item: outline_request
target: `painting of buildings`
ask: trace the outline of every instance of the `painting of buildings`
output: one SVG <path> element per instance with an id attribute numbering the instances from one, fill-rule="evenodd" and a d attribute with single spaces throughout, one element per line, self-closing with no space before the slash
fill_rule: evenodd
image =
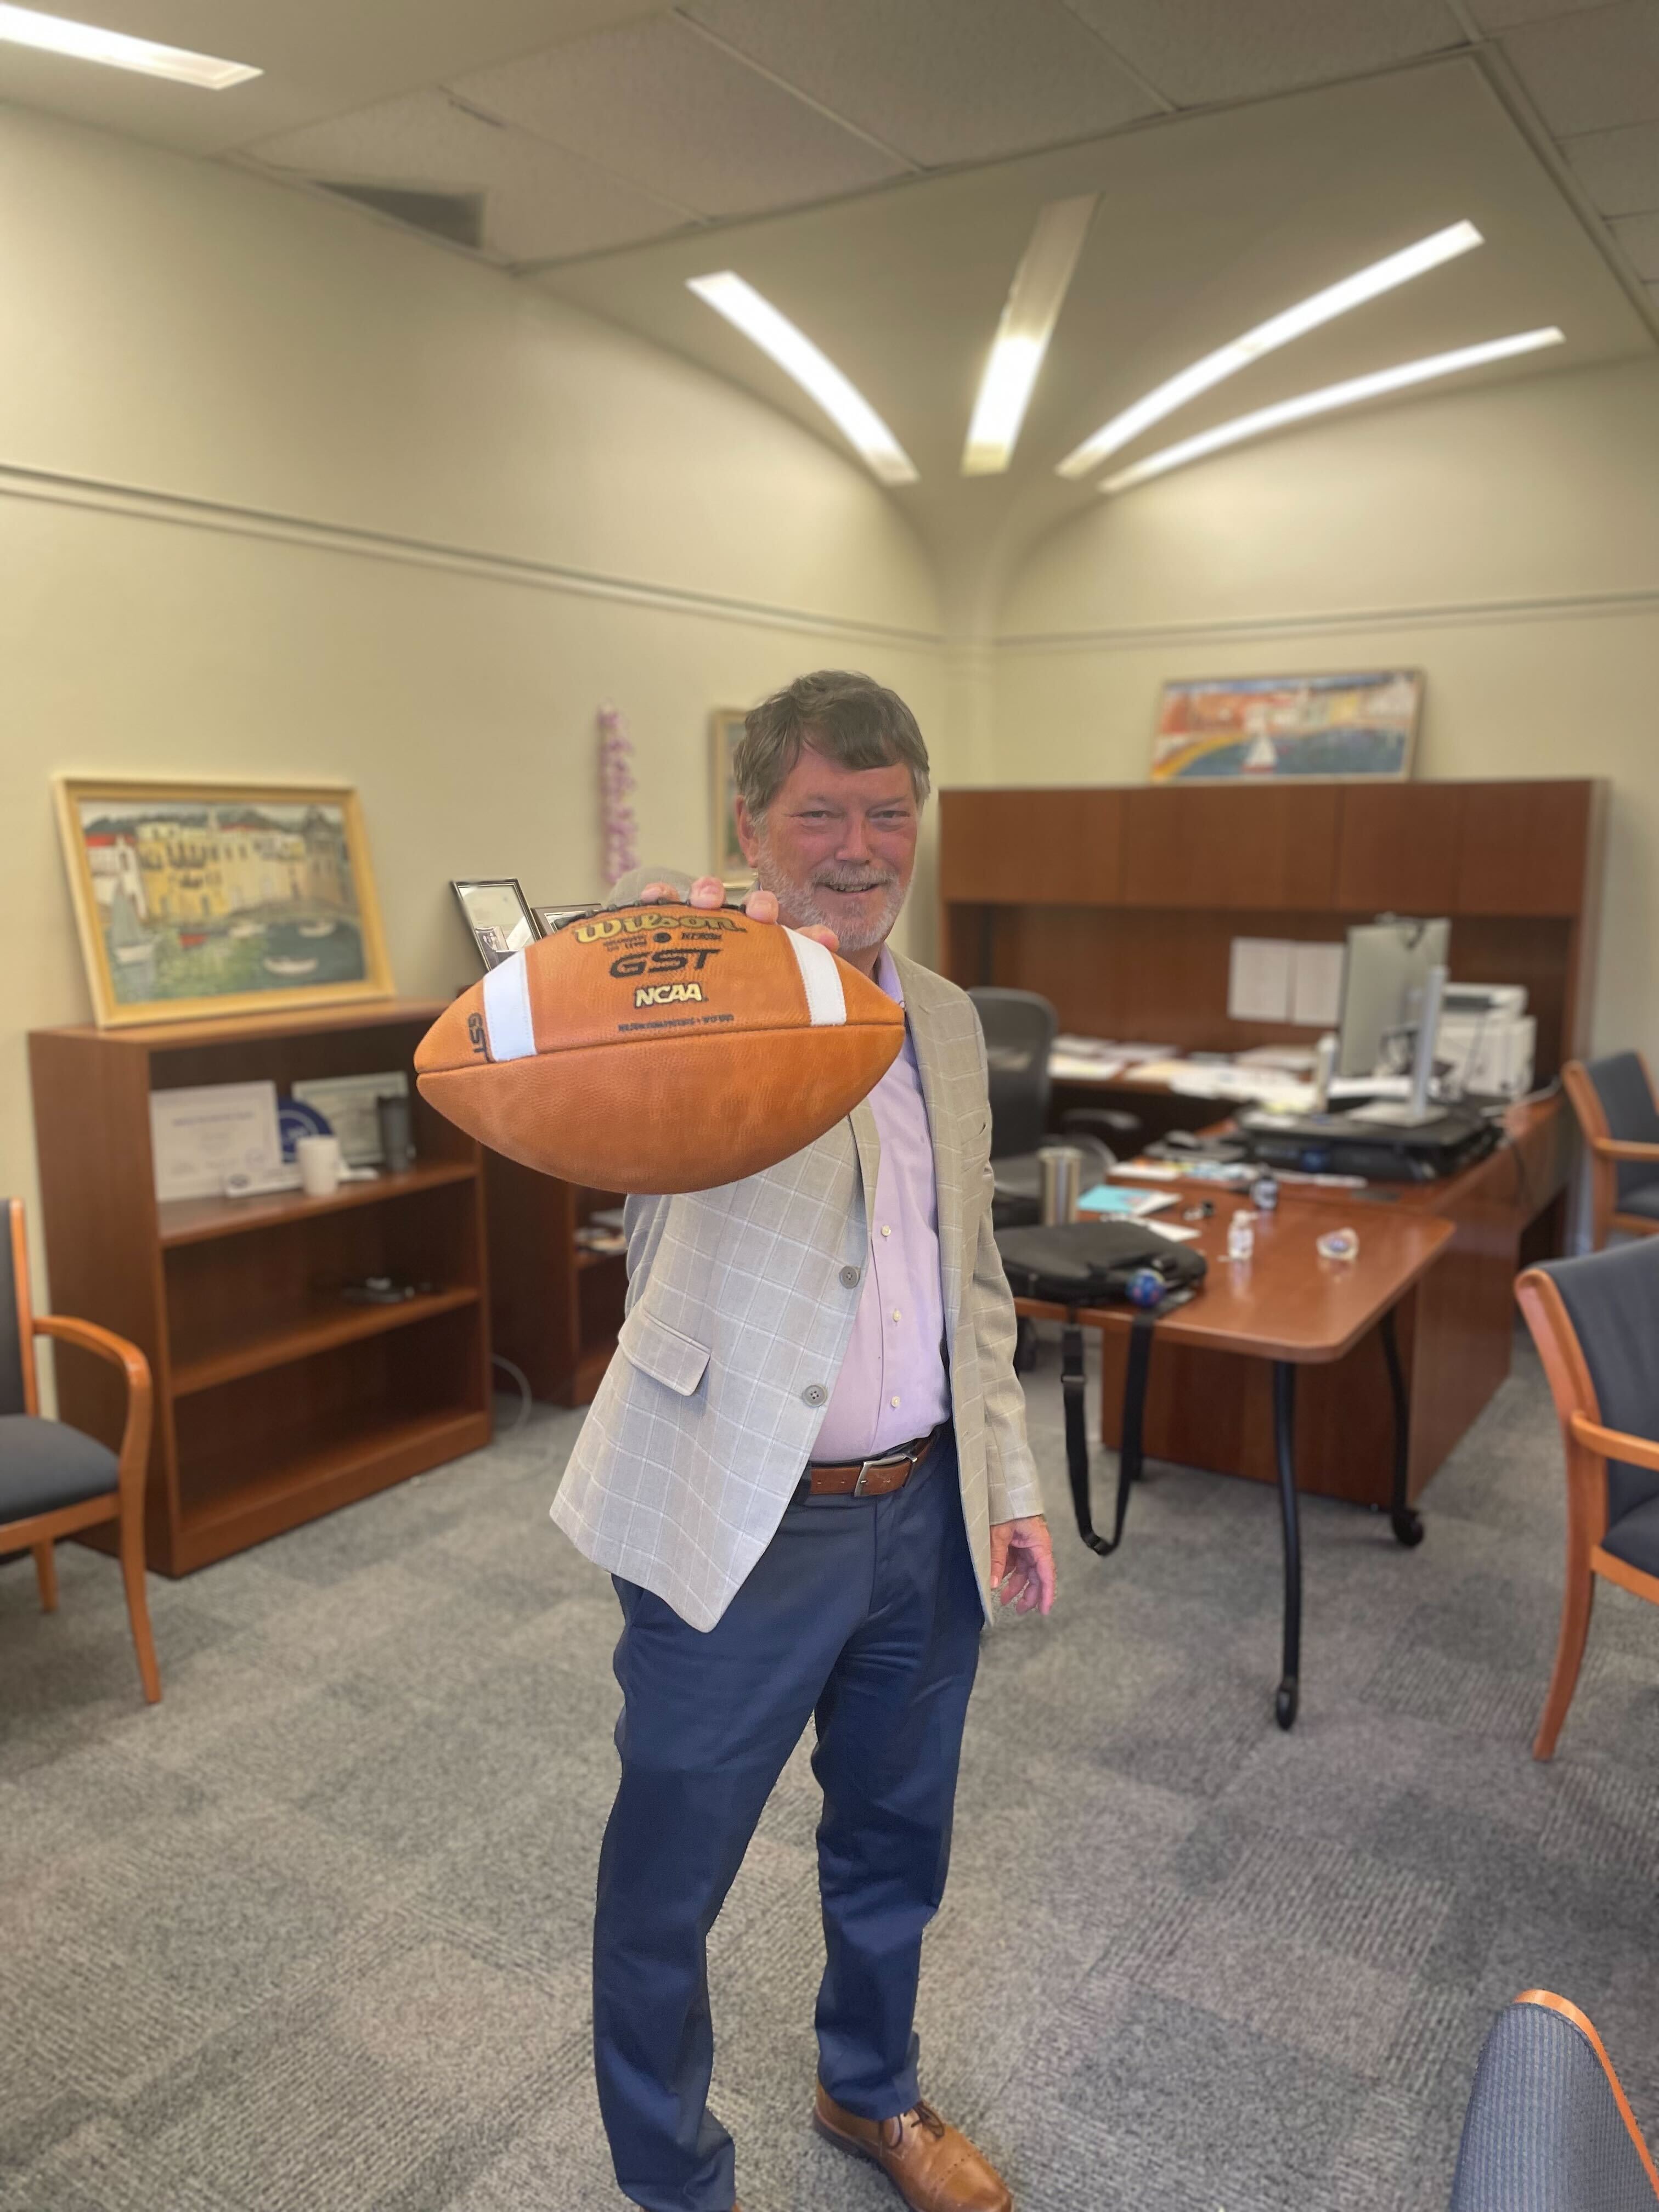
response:
<path id="1" fill-rule="evenodd" d="M 1419 671 L 1170 682 L 1163 690 L 1153 750 L 1152 781 L 1329 778 L 1401 779 L 1408 775 L 1423 689 Z"/>
<path id="2" fill-rule="evenodd" d="M 105 1024 L 284 1004 L 317 1005 L 343 998 L 386 995 L 390 988 L 355 793 L 339 788 L 226 790 L 201 787 L 99 786 L 88 778 L 59 781 L 60 821 L 99 1020 Z"/>

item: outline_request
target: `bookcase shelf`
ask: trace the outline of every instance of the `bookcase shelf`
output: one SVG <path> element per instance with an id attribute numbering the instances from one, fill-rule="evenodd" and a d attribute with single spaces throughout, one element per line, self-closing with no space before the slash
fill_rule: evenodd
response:
<path id="1" fill-rule="evenodd" d="M 406 1172 L 343 1184 L 326 1199 L 286 1192 L 259 1199 L 156 1202 L 150 1144 L 150 1093 L 182 1085 L 270 1079 L 284 1091 L 298 1079 L 405 1069 L 440 1004 L 393 1000 L 351 1012 L 98 1031 L 86 1027 L 34 1032 L 29 1041 L 51 1295 L 55 1308 L 99 1322 L 139 1344 L 152 1364 L 157 1405 L 146 1508 L 146 1552 L 152 1568 L 178 1576 L 486 1443 L 490 1433 L 490 1358 L 483 1176 L 478 1148 L 410 1091 L 416 1160 Z M 124 1405 L 97 1362 L 62 1346 L 56 1352 L 59 1404 L 66 1419 L 114 1444 Z M 423 1286 L 397 1306 L 360 1305 L 340 1295 L 345 1284 L 384 1273 Z"/>

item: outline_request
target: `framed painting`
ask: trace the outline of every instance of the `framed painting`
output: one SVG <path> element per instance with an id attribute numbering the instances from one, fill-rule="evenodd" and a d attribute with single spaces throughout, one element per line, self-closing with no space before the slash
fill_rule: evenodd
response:
<path id="1" fill-rule="evenodd" d="M 53 784 L 66 866 L 96 1021 L 100 1027 L 322 1007 L 392 996 L 393 988 L 356 792 L 348 786 L 58 775 Z"/>
<path id="2" fill-rule="evenodd" d="M 1250 781 L 1291 779 L 1402 780 L 1409 775 L 1421 704 L 1422 672 L 1396 671 L 1167 682 L 1161 695 L 1151 772 L 1153 782 L 1206 780 Z"/>
<path id="3" fill-rule="evenodd" d="M 738 835 L 735 809 L 735 785 L 732 765 L 736 747 L 744 734 L 745 709 L 716 709 L 711 716 L 710 734 L 712 845 L 713 857 L 710 872 L 729 884 L 736 878 L 746 885 L 752 878 Z"/>

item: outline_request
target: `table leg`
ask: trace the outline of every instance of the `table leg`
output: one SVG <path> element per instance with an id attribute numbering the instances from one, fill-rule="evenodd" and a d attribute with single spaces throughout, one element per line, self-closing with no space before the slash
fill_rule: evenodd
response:
<path id="1" fill-rule="evenodd" d="M 1391 1523 L 1395 1538 L 1404 1547 L 1412 1547 L 1421 1542 L 1425 1532 L 1420 1517 L 1410 1505 L 1408 1493 L 1410 1433 L 1408 1402 L 1398 1347 L 1393 1308 L 1382 1316 L 1380 1328 L 1394 1407 L 1394 1459 Z"/>
<path id="2" fill-rule="evenodd" d="M 1295 1472 L 1295 1366 L 1289 1362 L 1273 1363 L 1273 1381 L 1275 1437 L 1283 1525 L 1285 1580 L 1281 1679 L 1275 1697 L 1276 1717 L 1280 1729 L 1288 1730 L 1295 1721 L 1297 1707 L 1302 1590 L 1298 1516 Z"/>

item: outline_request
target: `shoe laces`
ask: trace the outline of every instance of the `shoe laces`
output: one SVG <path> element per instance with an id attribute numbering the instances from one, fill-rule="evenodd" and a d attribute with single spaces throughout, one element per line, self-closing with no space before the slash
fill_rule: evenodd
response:
<path id="1" fill-rule="evenodd" d="M 910 2117 L 936 2139 L 942 2139 L 946 2130 L 946 2124 L 939 2114 L 925 2100 L 919 2100 Z"/>

